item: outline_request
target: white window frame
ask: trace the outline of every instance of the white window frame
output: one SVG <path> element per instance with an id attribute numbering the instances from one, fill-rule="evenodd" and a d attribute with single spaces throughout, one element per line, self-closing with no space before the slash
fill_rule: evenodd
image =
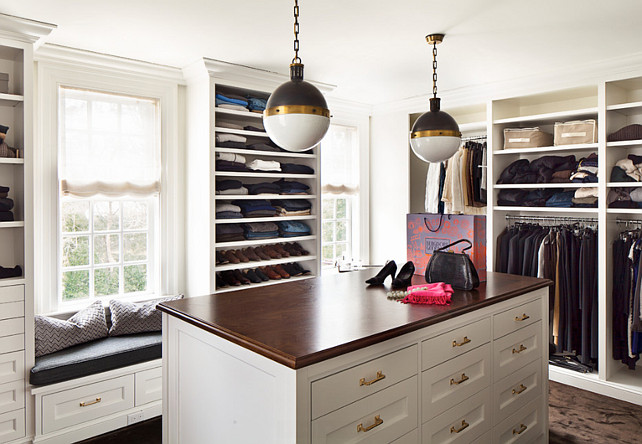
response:
<path id="1" fill-rule="evenodd" d="M 182 77 L 179 70 L 79 51 L 55 48 L 37 53 L 36 136 L 34 150 L 33 180 L 34 186 L 34 292 L 36 313 L 51 314 L 70 311 L 88 305 L 88 299 L 80 300 L 76 307 L 72 304 L 60 304 L 58 300 L 60 271 L 58 257 L 61 246 L 58 237 L 60 223 L 57 168 L 57 144 L 50 141 L 58 141 L 59 86 L 147 98 L 158 100 L 160 112 L 161 165 L 162 177 L 159 205 L 160 209 L 160 225 L 158 230 L 160 280 L 157 294 L 133 295 L 125 300 L 139 301 L 181 292 L 184 288 L 185 255 L 184 246 L 184 143 L 181 126 L 184 122 L 180 108 L 183 104 L 181 87 Z"/>
<path id="2" fill-rule="evenodd" d="M 335 222 L 335 228 L 334 232 L 335 238 L 333 241 L 326 241 L 322 235 L 321 244 L 321 249 L 320 260 L 322 268 L 333 268 L 336 263 L 325 263 L 324 260 L 323 248 L 326 246 L 332 245 L 347 244 L 346 259 L 349 260 L 354 257 L 353 251 L 353 239 L 355 230 L 353 225 L 353 203 L 358 197 L 354 195 L 325 194 L 327 195 L 322 195 L 322 205 L 324 200 L 329 199 L 333 201 L 333 218 L 328 219 L 322 217 L 321 223 L 322 227 L 321 233 L 323 234 L 323 224 L 326 222 Z M 336 240 L 336 222 L 342 222 L 342 221 L 346 222 L 348 226 L 346 233 L 346 240 Z M 336 217 L 336 199 L 346 199 L 346 217 L 340 219 Z M 321 213 L 323 216 L 323 207 Z"/>

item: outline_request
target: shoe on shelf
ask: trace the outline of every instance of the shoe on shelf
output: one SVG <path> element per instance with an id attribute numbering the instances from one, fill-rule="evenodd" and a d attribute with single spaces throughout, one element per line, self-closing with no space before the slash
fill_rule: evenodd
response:
<path id="1" fill-rule="evenodd" d="M 233 250 L 224 250 L 221 252 L 221 256 L 226 259 L 229 263 L 236 264 L 240 263 L 240 259 L 235 255 L 234 256 Z"/>
<path id="2" fill-rule="evenodd" d="M 234 250 L 234 254 L 241 262 L 245 263 L 250 261 L 250 259 L 246 256 L 245 256 L 241 250 L 242 249 L 237 249 L 239 250 Z"/>
<path id="3" fill-rule="evenodd" d="M 281 275 L 275 271 L 272 267 L 268 266 L 266 266 L 261 268 L 261 270 L 269 279 L 274 280 L 279 280 L 281 279 Z"/>
<path id="4" fill-rule="evenodd" d="M 304 268 L 300 263 L 296 262 L 292 264 L 295 269 L 301 274 L 299 275 L 307 275 L 311 273 L 311 271 Z"/>
<path id="5" fill-rule="evenodd" d="M 302 254 L 301 252 L 292 246 L 292 244 L 288 243 L 284 243 L 283 246 L 284 250 L 288 252 L 290 255 L 291 256 L 301 256 Z"/>
<path id="6" fill-rule="evenodd" d="M 285 279 L 289 279 L 290 277 L 289 273 L 279 264 L 273 266 L 272 267 L 281 277 Z"/>
<path id="7" fill-rule="evenodd" d="M 404 264 L 397 275 L 397 277 L 393 279 L 392 287 L 396 289 L 406 288 L 411 285 L 411 281 L 415 271 L 415 267 L 413 261 L 409 261 L 405 264 Z"/>
<path id="8" fill-rule="evenodd" d="M 298 242 L 294 242 L 290 245 L 294 246 L 292 247 L 297 250 L 300 254 L 301 255 L 308 255 L 310 254 L 309 251 L 305 250 Z"/>
<path id="9" fill-rule="evenodd" d="M 258 277 L 263 281 L 268 281 L 269 279 L 269 277 L 259 268 L 257 268 L 253 270 L 257 276 Z"/>
<path id="10" fill-rule="evenodd" d="M 221 251 L 216 251 L 216 265 L 222 265 L 227 264 L 230 262 L 229 261 Z"/>
<path id="11" fill-rule="evenodd" d="M 284 258 L 290 257 L 290 253 L 284 249 L 282 245 L 280 244 L 275 244 L 271 246 L 273 247 L 272 248 Z"/>
<path id="12" fill-rule="evenodd" d="M 301 271 L 297 270 L 294 266 L 294 263 L 288 263 L 284 264 L 281 264 L 282 268 L 292 277 L 299 276 L 302 274 Z"/>
<path id="13" fill-rule="evenodd" d="M 389 274 L 394 281 L 395 277 L 395 274 L 397 270 L 397 265 L 393 259 L 385 264 L 383 268 L 376 275 L 369 279 L 364 282 L 370 285 L 382 285 Z"/>
<path id="14" fill-rule="evenodd" d="M 261 259 L 255 252 L 251 247 L 249 247 L 243 250 L 243 254 L 251 261 L 260 261 Z"/>
<path id="15" fill-rule="evenodd" d="M 216 273 L 216 288 L 225 288 L 229 286 L 229 285 L 224 279 L 221 275 L 221 273 Z"/>
<path id="16" fill-rule="evenodd" d="M 223 278 L 224 282 L 231 286 L 240 286 L 241 282 L 236 278 L 233 272 L 234 271 L 229 270 L 221 272 L 221 277 Z"/>
<path id="17" fill-rule="evenodd" d="M 262 247 L 256 247 L 254 248 L 253 249 L 254 253 L 261 259 L 259 260 L 271 260 L 271 257 L 266 253 Z"/>
<path id="18" fill-rule="evenodd" d="M 261 280 L 252 269 L 248 269 L 243 273 L 245 277 L 251 281 L 253 283 L 259 283 L 262 281 Z"/>
<path id="19" fill-rule="evenodd" d="M 248 285 L 250 284 L 250 280 L 242 274 L 240 270 L 236 269 L 237 270 L 233 270 L 234 277 L 243 285 Z"/>

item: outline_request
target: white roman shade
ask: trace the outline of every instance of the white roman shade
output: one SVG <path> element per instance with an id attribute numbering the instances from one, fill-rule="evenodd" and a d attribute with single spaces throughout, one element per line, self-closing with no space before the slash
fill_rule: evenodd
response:
<path id="1" fill-rule="evenodd" d="M 98 195 L 110 197 L 130 196 L 143 197 L 159 194 L 161 174 L 160 143 L 160 119 L 157 100 L 155 100 L 60 87 L 59 164 L 58 171 L 62 195 L 86 198 Z"/>
<path id="2" fill-rule="evenodd" d="M 321 171 L 322 193 L 326 194 L 343 195 L 356 195 L 359 191 L 359 180 L 357 128 L 341 125 L 331 124 L 330 128 L 321 145 Z"/>

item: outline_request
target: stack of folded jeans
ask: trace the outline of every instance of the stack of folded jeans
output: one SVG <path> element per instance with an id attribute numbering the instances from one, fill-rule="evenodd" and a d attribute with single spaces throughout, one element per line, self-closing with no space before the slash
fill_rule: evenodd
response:
<path id="1" fill-rule="evenodd" d="M 241 212 L 241 208 L 238 206 L 230 203 L 220 202 L 216 202 L 216 219 L 229 219 L 242 218 L 243 214 Z"/>
<path id="2" fill-rule="evenodd" d="M 314 169 L 306 165 L 286 163 L 281 163 L 281 171 L 285 173 L 292 174 L 314 174 Z"/>
<path id="3" fill-rule="evenodd" d="M 254 112 L 258 112 L 262 113 L 265 109 L 267 100 L 265 99 L 249 96 L 247 98 L 248 102 L 247 109 Z"/>
<path id="4" fill-rule="evenodd" d="M 268 194 L 280 194 L 280 187 L 274 183 L 266 182 L 262 182 L 255 184 L 247 184 L 246 187 L 248 188 L 249 194 L 253 195 Z"/>
<path id="5" fill-rule="evenodd" d="M 246 148 L 247 137 L 236 134 L 218 133 L 215 136 L 216 144 L 218 147 L 235 148 L 239 148 L 243 149 Z"/>
<path id="6" fill-rule="evenodd" d="M 255 200 L 236 200 L 232 201 L 232 205 L 237 205 L 240 209 L 244 217 L 270 217 L 276 215 L 276 208 L 272 205 L 266 200 L 257 199 Z"/>
<path id="7" fill-rule="evenodd" d="M 255 159 L 247 164 L 247 168 L 253 171 L 281 172 L 281 164 L 277 161 Z"/>
<path id="8" fill-rule="evenodd" d="M 295 200 L 272 200 L 271 203 L 275 207 L 277 211 L 279 216 L 288 216 L 311 215 L 311 202 L 307 200 L 301 200 L 297 199 Z"/>
<path id="9" fill-rule="evenodd" d="M 14 203 L 12 199 L 7 196 L 10 190 L 10 187 L 0 186 L 0 222 L 7 222 L 14 221 L 14 216 L 11 210 L 13 209 Z"/>
<path id="10" fill-rule="evenodd" d="M 216 194 L 229 195 L 248 195 L 248 189 L 244 187 L 240 181 L 236 180 L 221 180 L 216 182 Z"/>
<path id="11" fill-rule="evenodd" d="M 275 223 L 271 222 L 255 222 L 253 223 L 247 223 L 243 224 L 244 234 L 245 238 L 249 240 L 269 239 L 273 238 L 277 238 L 279 235 L 279 229 Z"/>
<path id="12" fill-rule="evenodd" d="M 281 237 L 292 237 L 303 236 L 310 235 L 311 231 L 310 227 L 306 224 L 302 222 L 298 221 L 280 221 L 277 222 L 279 233 Z"/>
<path id="13" fill-rule="evenodd" d="M 240 224 L 217 224 L 216 227 L 216 242 L 223 242 L 240 241 L 245 240 L 244 231 Z"/>
<path id="14" fill-rule="evenodd" d="M 583 158 L 578 162 L 577 167 L 573 172 L 570 177 L 571 181 L 577 183 L 598 183 L 598 177 L 597 175 L 598 171 L 598 157 L 596 153 L 591 153 L 587 158 Z"/>
<path id="15" fill-rule="evenodd" d="M 215 96 L 215 106 L 227 109 L 232 109 L 240 111 L 247 111 L 248 102 L 245 97 L 231 93 L 217 93 Z"/>
<path id="16" fill-rule="evenodd" d="M 292 181 L 287 181 L 283 179 L 278 180 L 273 183 L 278 186 L 280 190 L 278 194 L 289 195 L 308 194 L 309 186 L 300 182 Z"/>
<path id="17" fill-rule="evenodd" d="M 572 207 L 573 205 L 572 201 L 575 195 L 575 191 L 562 191 L 556 192 L 546 201 L 546 207 L 562 207 L 566 208 L 568 207 Z"/>

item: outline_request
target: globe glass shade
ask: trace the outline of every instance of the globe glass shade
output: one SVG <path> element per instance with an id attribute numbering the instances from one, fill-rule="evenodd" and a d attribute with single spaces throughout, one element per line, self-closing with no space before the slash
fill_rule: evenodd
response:
<path id="1" fill-rule="evenodd" d="M 461 137 L 449 136 L 430 136 L 426 137 L 410 138 L 410 144 L 413 151 L 417 157 L 427 162 L 439 162 L 447 160 L 457 152 L 461 143 Z"/>
<path id="2" fill-rule="evenodd" d="M 301 152 L 309 150 L 318 144 L 323 138 L 329 129 L 330 119 L 324 116 L 312 114 L 305 114 L 291 113 L 289 114 L 264 116 L 263 121 L 265 129 L 270 139 L 280 147 L 288 151 L 295 152 Z"/>

